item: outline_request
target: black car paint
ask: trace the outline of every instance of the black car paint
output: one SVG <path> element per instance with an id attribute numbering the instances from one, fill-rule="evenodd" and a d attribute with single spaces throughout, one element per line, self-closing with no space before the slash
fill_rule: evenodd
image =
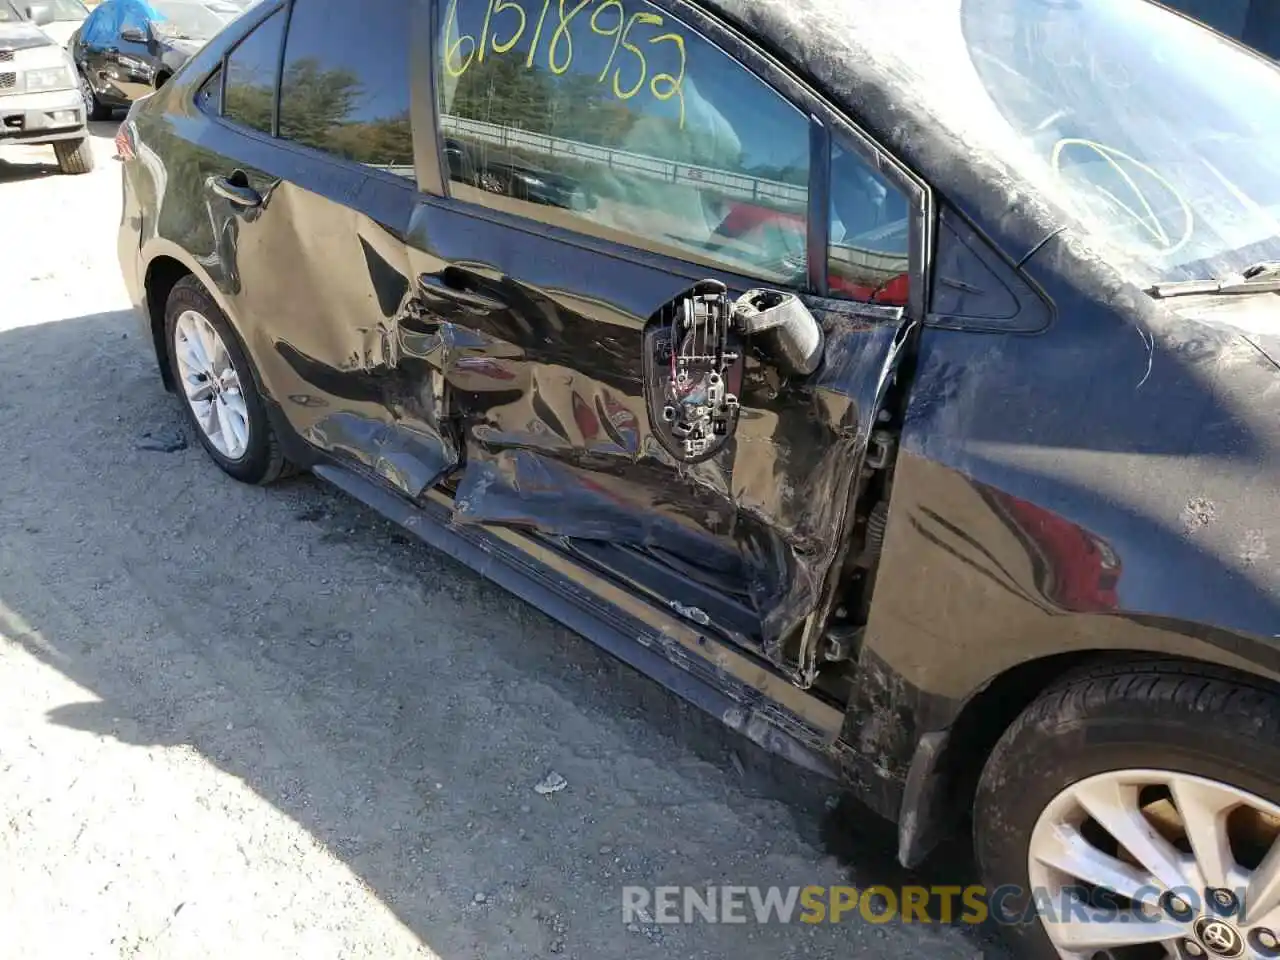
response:
<path id="1" fill-rule="evenodd" d="M 148 30 L 145 38 L 128 38 L 119 34 L 108 46 L 84 42 L 82 26 L 73 36 L 69 45 L 73 61 L 101 104 L 110 107 L 125 107 L 155 91 L 191 57 L 191 45 L 166 39 Z"/>
<path id="2" fill-rule="evenodd" d="M 858 306 L 810 297 L 830 336 L 827 363 L 809 383 L 767 386 L 768 362 L 756 357 L 757 411 L 780 425 L 753 438 L 761 479 L 735 489 L 713 460 L 696 488 L 660 457 L 645 465 L 630 455 L 644 431 L 639 336 L 647 315 L 706 271 L 447 199 L 430 82 L 430 17 L 425 0 L 415 4 L 413 114 L 418 185 L 205 117 L 191 98 L 235 39 L 277 8 L 266 4 L 195 57 L 181 77 L 129 119 L 141 158 L 130 162 L 120 249 L 130 290 L 155 329 L 167 283 L 182 270 L 197 275 L 232 319 L 249 349 L 290 454 L 777 750 L 823 757 L 878 811 L 899 822 L 901 859 L 916 862 L 953 818 L 985 749 L 1024 704 L 1067 670 L 1101 656 L 1158 654 L 1223 665 L 1269 680 L 1280 678 L 1280 579 L 1270 555 L 1280 541 L 1280 429 L 1274 296 L 1154 302 L 1072 241 L 1051 209 L 1013 191 L 997 158 L 967 156 L 896 99 L 891 73 L 834 41 L 814 0 L 787 6 L 716 0 L 710 14 L 672 3 L 684 19 L 718 35 L 727 51 L 753 61 L 840 135 L 858 137 L 786 71 L 850 111 L 865 132 L 923 179 L 919 217 L 937 212 L 940 225 L 918 230 L 917 283 L 903 322 L 858 318 Z M 845 690 L 796 686 L 825 622 L 849 539 L 863 547 L 868 503 L 887 494 L 889 507 L 869 607 Z M 736 596 L 701 557 L 701 584 L 653 573 L 644 545 L 706 554 L 757 574 L 748 597 Z M 895 431 L 897 456 L 857 486 L 874 422 Z M 264 202 L 238 209 L 205 185 L 239 169 Z M 725 535 L 722 516 L 752 508 L 743 534 Z M 1103 571 L 1092 594 L 1079 573 L 1091 563 Z M 547 497 L 523 497 L 531 471 Z M 599 426 L 584 430 L 573 414 L 585 407 Z M 811 185 L 815 210 L 825 209 L 821 177 Z M 803 498 L 777 496 L 774 473 Z M 611 402 L 635 414 L 611 419 Z M 719 274 L 736 291 L 746 280 Z"/>

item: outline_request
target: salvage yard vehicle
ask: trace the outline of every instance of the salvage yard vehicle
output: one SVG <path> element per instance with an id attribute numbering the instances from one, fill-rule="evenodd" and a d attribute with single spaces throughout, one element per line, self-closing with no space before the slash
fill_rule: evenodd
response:
<path id="1" fill-rule="evenodd" d="M 1013 890 L 1000 916 L 1031 915 L 1008 930 L 1023 958 L 1275 957 L 1280 928 L 1280 228 L 1280 71 L 1270 60 L 1146 0 L 499 0 L 263 0 L 131 111 L 117 138 L 126 189 L 118 255 L 166 386 L 178 395 L 207 454 L 232 478 L 258 484 L 307 468 L 519 595 L 775 752 L 834 776 L 897 826 L 900 861 L 912 866 L 971 815 L 984 884 Z"/>
<path id="2" fill-rule="evenodd" d="M 63 47 L 68 47 L 71 38 L 80 25 L 89 16 L 89 10 L 78 0 L 44 0 L 42 2 L 26 7 L 23 12 L 28 14 L 27 19 L 36 19 L 28 12 L 36 12 L 43 6 L 47 12 L 41 15 L 41 29 Z M 19 7 L 18 3 L 7 0 L 13 7 Z"/>
<path id="3" fill-rule="evenodd" d="M 67 174 L 87 173 L 93 169 L 93 156 L 75 70 L 67 52 L 40 28 L 53 22 L 54 7 L 36 3 L 22 13 L 7 0 L 0 0 L 0 148 L 7 144 L 52 145 L 61 172 Z"/>
<path id="4" fill-rule="evenodd" d="M 81 76 L 86 108 L 91 119 L 108 119 L 116 108 L 125 107 L 160 88 L 191 55 L 243 11 L 239 6 L 228 2 L 196 0 L 107 0 L 96 8 L 72 39 L 70 48 Z"/>

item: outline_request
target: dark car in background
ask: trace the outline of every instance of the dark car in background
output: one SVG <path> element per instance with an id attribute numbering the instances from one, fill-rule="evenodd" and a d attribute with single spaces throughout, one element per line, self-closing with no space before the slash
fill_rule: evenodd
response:
<path id="1" fill-rule="evenodd" d="M 90 14 L 71 40 L 70 49 L 82 79 L 85 104 L 91 119 L 107 119 L 115 108 L 126 106 L 161 87 L 186 60 L 246 8 L 226 0 L 106 0 Z"/>
<path id="2" fill-rule="evenodd" d="M 1280 66 L 1149 0 L 585 0 L 570 7 L 524 0 L 266 0 L 196 54 L 176 77 L 130 111 L 117 139 L 124 180 L 119 262 L 159 369 L 208 455 L 229 477 L 259 485 L 307 468 L 571 626 L 767 748 L 838 778 L 895 826 L 899 860 L 914 866 L 949 832 L 970 823 L 990 910 L 1026 960 L 1152 960 L 1280 957 L 1280 124 Z"/>
<path id="3" fill-rule="evenodd" d="M 551 171 L 513 155 L 486 148 L 475 149 L 473 145 L 448 137 L 444 143 L 444 154 L 454 180 L 467 183 L 493 193 L 504 194 L 524 200 L 572 209 L 576 200 L 583 204 L 590 204 L 590 198 L 581 194 L 574 179 Z"/>

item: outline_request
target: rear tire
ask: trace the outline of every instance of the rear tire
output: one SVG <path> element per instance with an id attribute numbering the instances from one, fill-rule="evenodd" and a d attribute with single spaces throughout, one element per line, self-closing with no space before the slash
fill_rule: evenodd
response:
<path id="1" fill-rule="evenodd" d="M 225 473 L 242 482 L 264 486 L 294 471 L 285 458 L 267 415 L 265 402 L 258 390 L 254 371 L 237 335 L 214 300 L 195 277 L 188 275 L 175 284 L 168 297 L 165 314 L 165 336 L 171 373 L 189 424 L 208 454 Z M 223 376 L 213 378 L 221 384 L 216 396 L 206 391 L 211 400 L 192 400 L 192 365 L 182 360 L 185 333 L 194 325 L 208 324 L 225 356 L 213 364 Z M 234 389 L 228 387 L 227 369 L 234 377 Z M 202 346 L 199 351 L 203 356 L 214 352 Z M 227 428 L 233 414 L 236 418 L 234 429 Z M 230 444 L 227 439 L 234 434 L 237 442 Z"/>
<path id="2" fill-rule="evenodd" d="M 1143 952 L 1134 937 L 1154 936 L 1162 942 L 1193 942 L 1206 957 L 1215 955 L 1196 939 L 1195 924 L 1225 919 L 1237 936 L 1280 935 L 1280 907 L 1268 911 L 1265 922 L 1216 911 L 1207 890 L 1244 890 L 1262 874 L 1260 857 L 1275 844 L 1275 819 L 1280 810 L 1280 698 L 1268 688 L 1214 668 L 1173 662 L 1110 667 L 1071 679 L 1033 703 L 1003 735 L 983 770 L 974 806 L 975 852 L 988 893 L 1016 887 L 1012 896 L 992 897 L 991 912 L 1023 959 L 1106 956 L 1121 960 L 1161 955 Z M 1047 925 L 1026 891 L 1039 890 L 1060 919 L 1077 919 L 1061 897 L 1077 886 L 1119 890 L 1115 877 L 1142 878 L 1125 901 L 1095 890 L 1109 909 L 1126 908 L 1119 927 Z M 1196 913 L 1186 918 L 1169 913 L 1159 891 L 1176 888 L 1187 892 Z M 1129 908 L 1145 899 L 1148 923 Z M 1128 936 L 1128 944 L 1109 953 L 1099 940 L 1115 945 Z"/>
<path id="3" fill-rule="evenodd" d="M 60 173 L 72 175 L 86 174 L 92 171 L 94 167 L 94 157 L 91 141 L 87 137 L 76 140 L 70 140 L 58 141 L 53 144 Z"/>

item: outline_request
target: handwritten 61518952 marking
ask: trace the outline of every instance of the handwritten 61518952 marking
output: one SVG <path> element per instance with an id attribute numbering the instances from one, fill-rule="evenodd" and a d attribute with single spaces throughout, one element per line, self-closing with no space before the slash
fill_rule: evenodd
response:
<path id="1" fill-rule="evenodd" d="M 678 100 L 680 128 L 684 127 L 685 109 L 682 87 L 687 61 L 684 37 L 672 31 L 650 36 L 641 47 L 634 39 L 633 30 L 639 25 L 656 29 L 664 27 L 664 17 L 648 11 L 627 12 L 621 0 L 556 0 L 558 6 L 546 48 L 546 64 L 553 74 L 564 75 L 572 65 L 574 44 L 571 27 L 576 17 L 595 5 L 587 21 L 593 34 L 612 39 L 612 49 L 596 80 L 603 84 L 611 80 L 609 87 L 616 98 L 625 102 L 647 88 L 658 101 Z M 482 63 L 487 55 L 503 55 L 515 48 L 531 25 L 531 17 L 523 5 L 515 0 L 488 0 L 480 36 L 460 35 L 457 20 L 458 0 L 451 0 L 445 22 L 445 69 L 454 79 L 462 76 L 475 63 Z M 679 54 L 679 74 L 655 73 L 650 78 L 645 49 L 664 43 L 674 45 Z M 543 0 L 525 62 L 526 68 L 533 68 L 553 0 Z M 634 82 L 628 85 L 623 74 L 631 75 L 618 61 L 620 49 L 634 58 L 638 74 Z"/>

